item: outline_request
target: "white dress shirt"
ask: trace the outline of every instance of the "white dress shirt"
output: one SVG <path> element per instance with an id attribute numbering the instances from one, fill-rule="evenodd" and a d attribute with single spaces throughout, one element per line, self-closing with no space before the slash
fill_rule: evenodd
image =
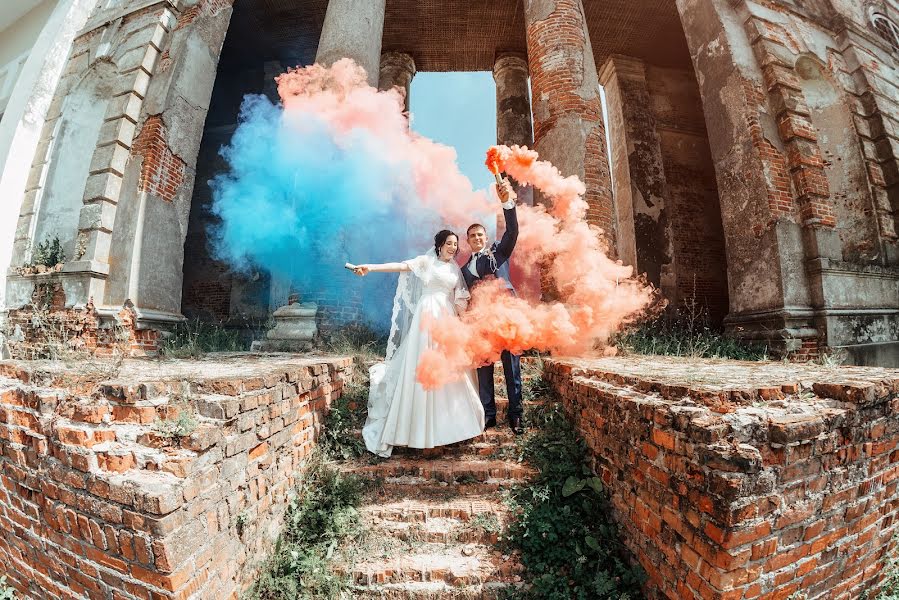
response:
<path id="1" fill-rule="evenodd" d="M 481 252 L 473 254 L 467 266 L 467 268 L 472 275 L 479 277 L 476 266 L 476 258 L 483 254 L 486 250 L 482 250 Z M 502 208 L 505 210 L 510 210 L 515 208 L 515 199 L 510 199 L 502 204 Z"/>

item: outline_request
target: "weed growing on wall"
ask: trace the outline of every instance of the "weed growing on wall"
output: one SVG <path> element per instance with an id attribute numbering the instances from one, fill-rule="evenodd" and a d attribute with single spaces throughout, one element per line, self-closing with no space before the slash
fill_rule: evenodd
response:
<path id="1" fill-rule="evenodd" d="M 196 415 L 191 408 L 186 407 L 179 411 L 177 417 L 170 419 L 157 419 L 154 424 L 154 428 L 161 437 L 171 440 L 177 445 L 183 437 L 190 436 L 199 424 Z"/>
<path id="2" fill-rule="evenodd" d="M 31 266 L 37 266 L 52 267 L 65 262 L 66 256 L 59 239 L 57 235 L 51 241 L 48 237 L 45 241 L 38 244 L 32 255 Z"/>
<path id="3" fill-rule="evenodd" d="M 246 595 L 247 600 L 284 600 L 334 598 L 347 597 L 352 583 L 348 576 L 333 571 L 331 567 L 332 558 L 346 539 L 360 534 L 361 528 L 357 507 L 362 500 L 363 485 L 356 476 L 340 474 L 324 453 L 318 452 L 311 460 L 297 495 L 287 509 L 284 528 L 276 543 L 272 556 L 264 563 L 259 577 Z"/>
<path id="4" fill-rule="evenodd" d="M 526 587 L 510 592 L 510 597 L 543 600 L 634 599 L 642 597 L 640 587 L 645 577 L 640 567 L 630 567 L 616 526 L 612 520 L 608 499 L 600 480 L 592 474 L 586 462 L 586 448 L 565 416 L 558 402 L 547 401 L 530 407 L 527 415 L 532 431 L 519 445 L 520 459 L 526 459 L 539 470 L 539 475 L 526 485 L 513 490 L 506 497 L 514 516 L 504 543 L 506 550 L 520 553 Z M 533 396 L 546 385 L 541 376 L 528 379 L 526 395 Z"/>

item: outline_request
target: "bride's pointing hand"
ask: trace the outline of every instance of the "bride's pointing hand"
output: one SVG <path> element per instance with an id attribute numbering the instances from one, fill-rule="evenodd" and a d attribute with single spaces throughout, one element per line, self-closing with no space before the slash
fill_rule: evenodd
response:
<path id="1" fill-rule="evenodd" d="M 370 271 L 370 267 L 367 265 L 359 265 L 353 270 L 354 274 L 355 274 L 361 277 L 367 275 Z"/>

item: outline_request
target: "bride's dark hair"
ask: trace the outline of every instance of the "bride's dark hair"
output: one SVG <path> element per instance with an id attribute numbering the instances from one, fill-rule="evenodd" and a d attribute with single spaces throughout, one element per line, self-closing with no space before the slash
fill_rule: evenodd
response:
<path id="1" fill-rule="evenodd" d="M 456 237 L 458 242 L 458 235 L 453 232 L 454 231 L 444 229 L 438 232 L 434 237 L 435 251 L 439 258 L 440 252 L 440 248 L 445 244 L 448 237 L 452 235 Z M 457 245 L 456 253 L 453 255 L 458 254 L 459 250 Z"/>

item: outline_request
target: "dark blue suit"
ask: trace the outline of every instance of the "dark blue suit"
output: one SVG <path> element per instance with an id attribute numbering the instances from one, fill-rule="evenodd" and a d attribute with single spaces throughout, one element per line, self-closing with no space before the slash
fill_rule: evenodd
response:
<path id="1" fill-rule="evenodd" d="M 461 268 L 467 286 L 472 289 L 481 281 L 491 279 L 500 279 L 514 296 L 515 291 L 510 279 L 509 260 L 516 243 L 518 235 L 518 225 L 515 207 L 504 211 L 506 230 L 499 242 L 494 242 L 491 246 L 492 257 L 485 252 L 475 256 Z M 522 416 L 520 356 L 512 354 L 507 349 L 501 354 L 509 402 L 507 414 L 508 419 L 518 418 Z M 487 419 L 496 417 L 494 381 L 494 364 L 477 368 L 479 387 L 479 394 Z M 469 271 L 472 259 L 476 264 L 477 278 Z"/>

